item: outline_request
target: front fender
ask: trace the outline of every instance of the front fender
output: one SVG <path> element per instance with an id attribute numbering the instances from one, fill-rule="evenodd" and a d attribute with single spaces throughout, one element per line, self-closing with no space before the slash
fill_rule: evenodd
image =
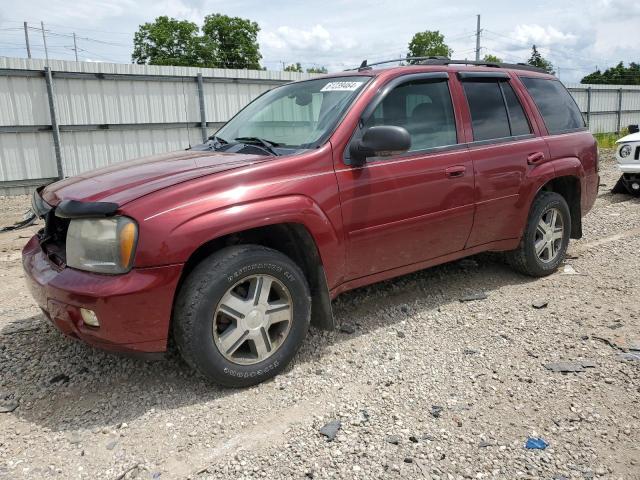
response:
<path id="1" fill-rule="evenodd" d="M 333 285 L 341 277 L 344 266 L 344 246 L 332 223 L 318 205 L 310 198 L 303 195 L 287 195 L 216 208 L 208 208 L 199 202 L 146 218 L 141 225 L 141 233 L 135 263 L 136 267 L 152 266 L 164 264 L 184 263 L 198 247 L 212 240 L 231 234 L 263 226 L 287 223 L 301 224 L 307 229 L 314 239 L 327 275 L 328 285 Z"/>

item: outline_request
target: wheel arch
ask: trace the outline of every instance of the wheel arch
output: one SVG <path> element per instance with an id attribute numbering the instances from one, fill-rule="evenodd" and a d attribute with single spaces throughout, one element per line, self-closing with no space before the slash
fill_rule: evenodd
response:
<path id="1" fill-rule="evenodd" d="M 295 222 L 285 222 L 263 225 L 237 231 L 208 240 L 197 247 L 191 254 L 184 265 L 182 273 L 176 292 L 176 297 L 184 281 L 193 270 L 203 259 L 220 250 L 230 246 L 251 244 L 264 246 L 280 252 L 292 259 L 302 270 L 307 280 L 311 293 L 312 301 L 311 324 L 320 329 L 330 330 L 334 328 L 334 321 L 328 284 L 324 266 L 318 245 L 312 234 L 304 224 Z"/>
<path id="2" fill-rule="evenodd" d="M 579 240 L 582 236 L 581 187 L 581 182 L 579 177 L 575 175 L 564 175 L 552 178 L 540 186 L 533 198 L 535 199 L 541 191 L 555 192 L 562 196 L 568 204 L 571 217 L 571 234 L 570 238 Z"/>

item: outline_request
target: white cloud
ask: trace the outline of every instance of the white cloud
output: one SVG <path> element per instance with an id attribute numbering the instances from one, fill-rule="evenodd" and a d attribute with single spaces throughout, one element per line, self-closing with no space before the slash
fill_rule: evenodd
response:
<path id="1" fill-rule="evenodd" d="M 342 50 L 346 48 L 352 48 L 355 44 L 354 40 L 342 38 L 337 39 L 326 29 L 321 25 L 318 24 L 307 30 L 286 26 L 280 26 L 276 30 L 263 32 L 260 36 L 260 43 L 266 47 L 277 50 L 316 52 L 329 52 L 337 50 Z"/>
<path id="2" fill-rule="evenodd" d="M 573 46 L 577 44 L 579 38 L 578 35 L 569 32 L 565 33 L 552 26 L 542 26 L 535 24 L 522 24 L 516 26 L 511 36 L 515 42 L 515 46 L 529 46 L 533 44 L 540 46 Z"/>
<path id="3" fill-rule="evenodd" d="M 605 68 L 623 60 L 627 62 L 638 59 L 638 25 L 640 13 L 640 0 L 539 0 L 534 8 L 524 0 L 495 0 L 489 3 L 466 0 L 447 4 L 436 0 L 328 0 L 320 2 L 240 0 L 84 0 L 80 3 L 67 0 L 24 0 L 13 2 L 0 2 L 0 28 L 6 28 L 0 39 L 0 55 L 16 56 L 25 55 L 22 21 L 26 20 L 33 26 L 39 25 L 40 12 L 46 11 L 45 25 L 53 33 L 69 34 L 75 31 L 79 36 L 79 47 L 84 50 L 82 58 L 130 62 L 133 34 L 140 24 L 151 21 L 160 14 L 193 21 L 200 25 L 205 15 L 215 12 L 252 19 L 261 26 L 259 41 L 264 65 L 271 69 L 280 69 L 284 63 L 302 62 L 303 67 L 326 66 L 331 72 L 357 65 L 365 58 L 373 61 L 402 56 L 413 33 L 428 29 L 441 31 L 457 57 L 473 57 L 476 13 L 482 14 L 482 53 L 493 53 L 508 61 L 527 61 L 533 44 L 560 69 L 562 80 L 577 80 L 597 66 Z M 72 58 L 68 37 L 52 36 L 48 39 L 50 52 L 62 58 Z M 35 31 L 31 38 L 32 51 L 37 58 L 44 56 L 41 37 Z M 87 37 L 108 43 L 95 42 L 81 37 Z"/>
<path id="4" fill-rule="evenodd" d="M 616 17 L 620 18 L 621 17 L 627 18 L 640 16 L 640 3 L 636 0 L 599 0 L 594 11 L 603 16 L 609 18 Z"/>

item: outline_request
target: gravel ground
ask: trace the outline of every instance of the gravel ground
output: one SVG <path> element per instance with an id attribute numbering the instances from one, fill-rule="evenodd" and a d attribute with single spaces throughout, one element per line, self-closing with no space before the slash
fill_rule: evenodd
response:
<path id="1" fill-rule="evenodd" d="M 603 151 L 603 184 L 595 209 L 585 218 L 584 239 L 571 242 L 568 269 L 538 281 L 513 273 L 497 255 L 481 255 L 343 294 L 334 302 L 335 314 L 345 330 L 330 333 L 313 330 L 291 368 L 274 380 L 245 390 L 224 389 L 204 383 L 174 354 L 159 362 L 145 362 L 104 353 L 63 337 L 46 322 L 25 289 L 18 251 L 35 228 L 0 234 L 0 274 L 3 283 L 0 323 L 0 410 L 15 410 L 0 414 L 0 478 L 164 479 L 169 478 L 457 478 L 640 479 L 640 351 L 640 313 L 639 295 L 640 199 L 608 193 L 617 178 L 611 153 Z M 29 204 L 26 197 L 1 199 L 0 225 L 17 220 Z M 565 360 L 583 371 L 565 374 L 548 370 L 544 365 Z M 330 441 L 318 431 L 333 420 L 341 422 L 335 438 Z M 525 449 L 527 438 L 542 438 L 549 445 L 543 450 Z M 485 300 L 459 302 L 464 295 L 485 291 Z M 546 308 L 533 308 L 536 301 L 549 304 Z"/>

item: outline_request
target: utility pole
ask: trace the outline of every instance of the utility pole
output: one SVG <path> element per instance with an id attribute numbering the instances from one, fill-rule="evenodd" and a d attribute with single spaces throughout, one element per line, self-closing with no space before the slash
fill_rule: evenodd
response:
<path id="1" fill-rule="evenodd" d="M 28 26 L 26 20 L 24 23 L 24 30 L 26 47 L 28 58 L 31 59 L 31 52 L 29 40 L 28 31 Z"/>
<path id="2" fill-rule="evenodd" d="M 76 35 L 74 31 L 73 34 L 74 49 L 75 55 L 75 61 L 78 62 L 78 51 L 77 46 Z"/>
<path id="3" fill-rule="evenodd" d="M 47 47 L 45 31 L 44 26 L 44 24 L 41 20 L 41 27 L 45 52 L 46 60 L 46 66 L 49 66 L 49 62 L 48 51 Z"/>
<path id="4" fill-rule="evenodd" d="M 476 42 L 475 58 L 476 62 L 480 60 L 480 52 L 481 48 L 480 44 L 481 24 L 481 17 L 479 13 L 477 16 Z"/>

